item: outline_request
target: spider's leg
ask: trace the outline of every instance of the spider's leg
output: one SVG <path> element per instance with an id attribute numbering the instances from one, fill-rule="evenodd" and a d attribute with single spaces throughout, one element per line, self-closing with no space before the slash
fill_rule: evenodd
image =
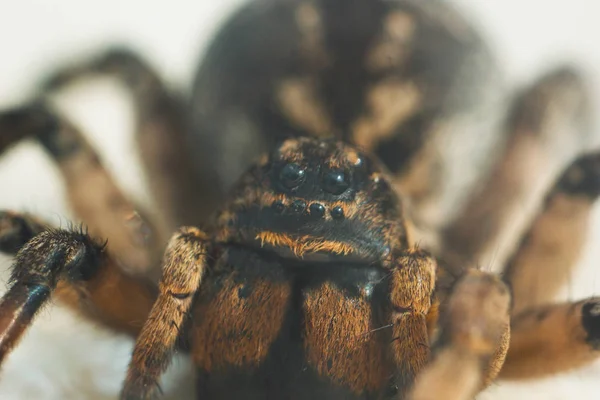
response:
<path id="1" fill-rule="evenodd" d="M 159 292 L 158 297 L 143 328 L 138 337 L 121 395 L 121 399 L 144 399 L 151 398 L 158 388 L 157 382 L 160 376 L 167 368 L 178 338 L 181 338 L 182 329 L 192 305 L 194 296 L 200 285 L 204 273 L 206 269 L 208 245 L 207 236 L 201 231 L 195 228 L 181 228 L 171 239 L 166 250 L 162 277 L 159 286 Z"/>
<path id="2" fill-rule="evenodd" d="M 600 193 L 600 153 L 581 156 L 565 172 L 546 199 L 544 208 L 534 221 L 514 256 L 509 261 L 505 275 L 513 288 L 514 300 L 511 342 L 506 362 L 500 377 L 512 379 L 536 378 L 582 366 L 600 357 L 600 299 L 595 298 L 573 303 L 553 304 L 559 289 L 567 282 L 575 266 L 587 237 L 589 220 L 592 206 Z"/>
<path id="3" fill-rule="evenodd" d="M 50 75 L 45 83 L 44 89 L 53 91 L 79 79 L 99 74 L 114 77 L 131 93 L 137 122 L 136 137 L 148 182 L 160 211 L 156 217 L 160 229 L 171 234 L 180 226 L 201 224 L 218 204 L 213 195 L 218 190 L 201 181 L 195 172 L 192 163 L 193 154 L 186 140 L 188 134 L 189 124 L 188 112 L 183 97 L 169 89 L 147 62 L 130 50 L 115 47 L 90 60 L 63 68 Z"/>
<path id="4" fill-rule="evenodd" d="M 566 371 L 585 365 L 600 358 L 600 298 L 591 298 L 577 302 L 547 305 L 532 308 L 517 315 L 512 318 L 511 328 L 512 332 L 509 351 L 506 360 L 499 378 L 514 379 L 526 379 L 539 378 Z"/>
<path id="5" fill-rule="evenodd" d="M 437 304 L 432 304 L 432 295 L 434 290 L 436 278 L 436 262 L 430 255 L 423 251 L 416 248 L 401 254 L 395 258 L 390 276 L 390 300 L 392 307 L 392 332 L 391 352 L 399 379 L 396 383 L 396 387 L 407 389 L 424 367 L 430 356 L 428 329 L 429 321 L 437 319 Z M 406 394 L 399 391 L 398 396 Z"/>
<path id="6" fill-rule="evenodd" d="M 432 400 L 436 399 L 459 400 L 471 399 L 496 376 L 506 353 L 509 336 L 509 312 L 510 294 L 506 286 L 495 276 L 472 270 L 457 282 L 452 291 L 446 304 L 442 307 L 437 338 L 434 340 L 432 348 L 433 357 L 430 363 L 418 376 L 414 387 L 407 399 L 412 400 Z"/>
<path id="7" fill-rule="evenodd" d="M 445 230 L 443 241 L 444 258 L 453 269 L 459 270 L 474 263 L 482 265 L 494 264 L 503 265 L 518 244 L 518 239 L 527 227 L 547 192 L 563 170 L 586 148 L 590 138 L 588 103 L 586 84 L 578 74 L 570 69 L 563 68 L 546 75 L 515 99 L 505 127 L 506 143 L 489 175 L 473 193 L 458 216 Z"/>
<path id="8" fill-rule="evenodd" d="M 124 269 L 135 273 L 146 272 L 160 260 L 161 244 L 166 242 L 166 238 L 159 237 L 160 233 L 144 218 L 140 216 L 139 208 L 135 207 L 120 190 L 108 172 L 102 165 L 96 152 L 83 136 L 74 126 L 54 112 L 47 104 L 39 102 L 0 112 L 0 137 L 11 137 L 12 142 L 4 141 L 2 145 L 9 145 L 23 138 L 35 138 L 40 142 L 47 152 L 55 161 L 64 180 L 68 198 L 75 213 L 85 223 L 93 237 L 108 239 L 110 244 L 108 250 L 115 261 L 119 262 Z"/>
<path id="9" fill-rule="evenodd" d="M 51 296 L 63 301 L 84 315 L 111 328 L 133 335 L 137 335 L 151 308 L 156 295 L 152 284 L 126 275 L 107 254 L 103 245 L 95 242 L 86 233 L 63 230 L 50 229 L 42 232 L 26 243 L 17 254 L 11 268 L 11 276 L 8 290 L 0 301 L 0 363 L 17 343 L 41 307 L 45 305 Z"/>
<path id="10" fill-rule="evenodd" d="M 585 245 L 589 230 L 590 216 L 594 204 L 600 194 L 600 152 L 581 156 L 565 171 L 546 198 L 543 208 L 533 222 L 516 252 L 509 260 L 504 274 L 513 291 L 513 315 L 532 307 L 552 303 L 562 286 L 568 281 Z"/>

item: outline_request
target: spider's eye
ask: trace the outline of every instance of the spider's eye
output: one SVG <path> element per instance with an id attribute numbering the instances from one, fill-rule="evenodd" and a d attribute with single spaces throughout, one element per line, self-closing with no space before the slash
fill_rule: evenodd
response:
<path id="1" fill-rule="evenodd" d="M 332 170 L 325 174 L 323 178 L 323 187 L 326 191 L 335 195 L 341 194 L 347 190 L 350 185 L 348 177 L 343 171 L 336 170 Z"/>
<path id="2" fill-rule="evenodd" d="M 296 188 L 302 184 L 305 178 L 305 171 L 302 167 L 295 163 L 289 163 L 282 168 L 279 175 L 280 182 L 287 188 L 290 189 Z"/>

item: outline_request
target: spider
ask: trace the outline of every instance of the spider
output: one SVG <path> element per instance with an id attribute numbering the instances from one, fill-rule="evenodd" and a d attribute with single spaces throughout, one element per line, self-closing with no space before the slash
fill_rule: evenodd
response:
<path id="1" fill-rule="evenodd" d="M 2 113 L 0 120 L 0 151 L 25 137 L 35 137 L 58 163 L 75 211 L 90 231 L 58 230 L 31 215 L 3 212 L 0 244 L 5 252 L 16 254 L 10 289 L 0 305 L 1 358 L 9 352 L 51 293 L 92 320 L 138 338 L 123 393 L 124 398 L 144 398 L 157 390 L 157 380 L 175 349 L 190 351 L 196 366 L 199 398 L 470 398 L 495 378 L 537 378 L 582 365 L 596 359 L 599 333 L 598 299 L 562 304 L 550 304 L 577 257 L 591 205 L 599 193 L 599 156 L 585 153 L 588 142 L 585 84 L 576 72 L 565 68 L 550 73 L 516 96 L 505 123 L 490 130 L 474 124 L 492 94 L 481 88 L 494 77 L 491 57 L 483 42 L 464 20 L 444 3 L 407 1 L 269 1 L 249 3 L 224 26 L 198 72 L 190 116 L 137 54 L 114 49 L 84 64 L 63 68 L 45 82 L 44 94 L 89 74 L 110 74 L 121 80 L 134 96 L 139 124 L 139 143 L 161 212 L 143 211 L 120 192 L 83 136 L 42 99 Z M 505 269 L 505 282 L 476 268 L 492 255 Z M 457 159 L 481 172 L 464 178 L 458 190 L 446 183 L 459 173 Z M 470 146 L 448 147 L 450 137 Z M 465 192 L 462 199 L 448 193 Z"/>

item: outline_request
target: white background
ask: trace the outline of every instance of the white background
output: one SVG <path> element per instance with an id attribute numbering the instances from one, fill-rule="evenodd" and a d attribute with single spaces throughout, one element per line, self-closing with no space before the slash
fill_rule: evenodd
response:
<path id="1" fill-rule="evenodd" d="M 191 80 L 196 63 L 210 36 L 222 20 L 241 0 L 152 1 L 130 0 L 0 0 L 0 109 L 26 98 L 43 72 L 67 58 L 91 53 L 108 43 L 120 42 L 130 44 L 143 53 L 170 83 L 183 90 Z M 101 393 L 93 398 L 110 399 L 116 395 L 128 360 L 131 342 L 76 319 L 68 312 L 55 307 L 45 310 L 21 345 L 9 359 L 0 375 L 0 399 L 70 399 L 91 398 L 90 393 Z M 495 50 L 508 76 L 515 85 L 525 83 L 539 73 L 560 62 L 578 64 L 589 74 L 596 97 L 600 100 L 600 22 L 600 3 L 590 0 L 459 0 L 460 5 L 483 31 Z M 129 129 L 131 123 L 127 104 L 114 86 L 96 86 L 92 90 L 78 91 L 69 97 L 69 108 L 75 110 L 75 120 L 85 125 L 94 143 L 102 152 L 105 162 L 128 191 L 143 201 L 147 201 Z M 60 184 L 52 165 L 34 144 L 26 143 L 0 158 L 0 209 L 11 208 L 35 212 L 58 224 L 71 216 L 66 208 Z M 600 399 L 600 363 L 592 366 L 541 382 L 529 382 L 517 385 L 500 384 L 480 397 L 489 400 L 512 399 Z M 564 298 L 576 299 L 596 293 L 600 252 L 595 244 L 600 238 L 600 211 L 596 213 L 589 249 L 583 257 L 581 267 L 564 292 Z M 175 369 L 166 380 L 168 386 L 179 386 L 177 378 L 185 380 Z M 0 272 L 7 270 L 9 259 L 0 259 Z M 176 359 L 176 368 L 185 369 L 185 361 Z"/>

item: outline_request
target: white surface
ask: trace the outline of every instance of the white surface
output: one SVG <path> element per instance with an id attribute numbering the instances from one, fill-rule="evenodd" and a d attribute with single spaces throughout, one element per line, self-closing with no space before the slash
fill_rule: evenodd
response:
<path id="1" fill-rule="evenodd" d="M 41 74 L 55 63 L 70 57 L 92 52 L 106 43 L 122 42 L 130 44 L 144 53 L 168 81 L 182 88 L 190 81 L 201 50 L 222 19 L 240 0 L 158 1 L 76 0 L 3 0 L 0 4 L 0 109 L 25 98 Z M 56 307 L 46 310 L 5 365 L 0 376 L 0 399 L 68 399 L 91 398 L 90 393 L 99 393 L 98 398 L 115 398 L 129 357 L 131 342 L 77 320 L 70 313 Z M 592 77 L 596 97 L 600 99 L 600 47 L 597 43 L 600 33 L 600 3 L 589 0 L 510 0 L 500 1 L 478 0 L 459 0 L 464 9 L 470 13 L 492 43 L 509 76 L 516 83 L 523 83 L 558 62 L 566 61 L 583 66 Z M 130 122 L 127 106 L 114 87 L 96 87 L 71 98 L 70 107 L 76 109 L 77 120 L 84 123 L 92 139 L 119 180 L 131 192 L 145 201 L 144 191 L 128 126 Z M 11 208 L 35 212 L 57 223 L 71 216 L 66 208 L 60 184 L 51 164 L 34 144 L 24 144 L 0 159 L 0 209 Z M 499 385 L 480 397 L 488 400 L 512 399 L 537 399 L 552 400 L 600 398 L 600 363 L 570 374 L 538 382 L 529 382 L 519 385 Z M 574 299 L 596 293 L 597 264 L 600 257 L 598 246 L 590 245 L 578 273 L 565 290 L 565 297 Z M 591 244 L 600 238 L 600 213 L 598 213 Z M 0 259 L 0 272 L 8 266 L 8 259 Z"/>

